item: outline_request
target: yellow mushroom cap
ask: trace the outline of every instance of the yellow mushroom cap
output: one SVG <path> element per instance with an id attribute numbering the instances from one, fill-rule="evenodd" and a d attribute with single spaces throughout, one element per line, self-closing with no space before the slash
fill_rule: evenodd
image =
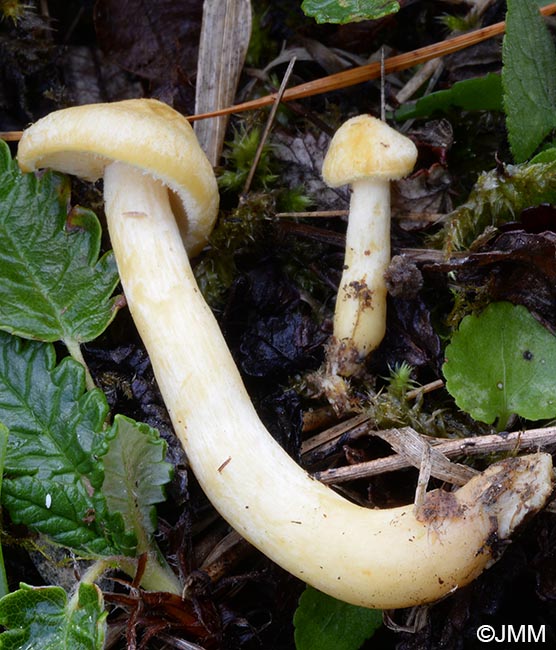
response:
<path id="1" fill-rule="evenodd" d="M 369 115 L 360 115 L 346 121 L 337 131 L 332 140 L 323 164 L 322 175 L 325 183 L 331 187 L 337 187 L 368 178 L 374 178 L 386 180 L 394 180 L 402 178 L 411 172 L 415 164 L 417 156 L 417 148 L 411 140 L 393 129 L 384 122 Z"/>
<path id="2" fill-rule="evenodd" d="M 22 171 L 33 171 L 40 168 L 49 168 L 93 181 L 102 177 L 106 166 L 116 161 L 131 165 L 159 180 L 171 190 L 172 204 L 189 254 L 195 254 L 203 247 L 216 219 L 219 199 L 216 181 L 212 167 L 199 145 L 191 126 L 185 117 L 167 105 L 152 99 L 132 99 L 113 103 L 77 106 L 54 112 L 38 121 L 24 132 L 18 148 L 18 161 Z"/>

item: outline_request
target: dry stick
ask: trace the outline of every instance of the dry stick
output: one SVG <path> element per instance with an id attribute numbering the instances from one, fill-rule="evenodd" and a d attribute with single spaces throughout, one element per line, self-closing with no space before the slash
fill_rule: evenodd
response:
<path id="1" fill-rule="evenodd" d="M 367 423 L 370 419 L 368 415 L 362 414 L 349 419 L 331 427 L 301 443 L 301 453 L 302 455 L 329 442 L 338 438 L 346 432 Z"/>
<path id="2" fill-rule="evenodd" d="M 420 466 L 418 480 L 415 492 L 414 505 L 414 511 L 417 515 L 425 503 L 427 488 L 432 472 L 431 445 L 425 445 L 424 444 L 420 461 Z"/>
<path id="3" fill-rule="evenodd" d="M 21 139 L 22 131 L 8 131 L 4 132 L 0 132 L 0 139 L 1 139 L 5 141 L 14 141 L 12 142 L 18 141 Z"/>
<path id="4" fill-rule="evenodd" d="M 478 473 L 475 469 L 458 463 L 451 462 L 438 448 L 434 443 L 435 439 L 429 439 L 419 434 L 410 427 L 372 432 L 372 434 L 386 441 L 396 453 L 405 458 L 409 465 L 420 469 L 419 480 L 420 489 L 423 493 L 429 478 L 432 475 L 439 479 L 457 485 L 463 485 Z"/>
<path id="5" fill-rule="evenodd" d="M 514 452 L 530 449 L 539 449 L 552 445 L 556 445 L 556 426 L 501 434 L 496 434 L 451 440 L 429 439 L 435 450 L 447 457 L 462 456 L 475 456 L 507 451 Z M 390 472 L 414 466 L 406 457 L 398 455 L 388 457 L 339 468 L 335 468 L 314 473 L 313 477 L 327 484 L 340 483 Z M 369 431 L 370 434 L 378 433 Z M 409 431 L 415 431 L 408 427 Z"/>
<path id="6" fill-rule="evenodd" d="M 421 395 L 426 394 L 433 391 L 441 388 L 445 385 L 443 379 L 439 379 L 418 387 L 407 392 L 405 396 L 406 400 L 414 399 Z"/>
<path id="7" fill-rule="evenodd" d="M 286 87 L 294 67 L 296 61 L 296 57 L 292 57 L 285 73 L 266 123 L 264 130 L 259 143 L 247 178 L 241 196 L 244 197 L 247 195 L 254 177 L 256 170 L 269 134 L 273 124 L 279 105 L 286 90 Z"/>
<path id="8" fill-rule="evenodd" d="M 410 99 L 435 73 L 442 64 L 442 59 L 433 59 L 421 67 L 416 73 L 398 92 L 395 97 L 396 102 L 401 105 Z"/>
<path id="9" fill-rule="evenodd" d="M 406 69 L 435 58 L 453 53 L 480 42 L 501 34 L 505 32 L 505 21 L 437 43 L 386 59 L 384 63 L 384 73 L 388 74 Z M 381 72 L 381 65 L 380 61 L 337 73 L 290 88 L 283 93 L 282 101 L 289 101 L 344 88 L 378 78 Z M 206 114 L 196 115 L 188 117 L 190 121 L 256 109 L 272 104 L 276 99 L 276 93 Z M 541 14 L 546 16 L 556 13 L 556 2 L 539 9 Z"/>

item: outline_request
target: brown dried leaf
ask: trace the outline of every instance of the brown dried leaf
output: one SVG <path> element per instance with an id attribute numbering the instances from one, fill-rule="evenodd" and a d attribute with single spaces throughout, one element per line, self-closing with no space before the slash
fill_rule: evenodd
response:
<path id="1" fill-rule="evenodd" d="M 275 134 L 272 143 L 274 156 L 282 165 L 281 184 L 290 188 L 301 187 L 306 195 L 314 200 L 315 207 L 330 210 L 347 208 L 349 200 L 348 186 L 332 189 L 325 186 L 321 176 L 322 163 L 329 144 L 330 139 L 328 135 L 322 132 L 316 136 L 309 131 L 303 134 L 290 135 L 283 132 Z"/>
<path id="2" fill-rule="evenodd" d="M 487 292 L 489 301 L 509 301 L 515 304 L 522 304 L 545 321 L 552 329 L 556 329 L 556 234 L 552 232 L 532 233 L 519 229 L 501 233 L 476 252 L 470 255 L 431 267 L 442 272 L 457 270 L 458 281 L 468 288 L 480 287 Z"/>
<path id="3" fill-rule="evenodd" d="M 452 205 L 450 194 L 452 179 L 451 175 L 447 168 L 435 162 L 429 169 L 422 169 L 410 177 L 393 183 L 392 204 L 393 213 L 397 216 L 402 217 L 419 213 L 428 214 L 442 214 L 450 211 Z"/>

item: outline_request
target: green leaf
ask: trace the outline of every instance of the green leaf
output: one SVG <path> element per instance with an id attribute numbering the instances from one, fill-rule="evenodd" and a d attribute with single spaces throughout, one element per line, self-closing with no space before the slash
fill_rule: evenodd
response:
<path id="1" fill-rule="evenodd" d="M 0 329 L 28 338 L 52 342 L 59 340 L 76 343 L 89 341 L 100 335 L 114 317 L 119 302 L 117 297 L 110 298 L 118 282 L 118 275 L 113 255 L 109 253 L 99 259 L 101 229 L 97 218 L 91 211 L 76 207 L 67 213 L 70 195 L 68 182 L 58 174 L 46 173 L 39 177 L 32 174 L 22 174 L 11 158 L 6 144 L 0 140 Z"/>
<path id="2" fill-rule="evenodd" d="M 127 530 L 134 531 L 138 540 L 137 554 L 147 550 L 156 527 L 156 517 L 155 504 L 165 501 L 164 486 L 171 480 L 172 465 L 165 462 L 166 444 L 157 431 L 146 425 L 138 423 L 119 414 L 114 421 L 113 433 L 107 454 L 103 457 L 105 472 L 103 490 L 109 509 L 122 515 Z"/>
<path id="3" fill-rule="evenodd" d="M 490 304 L 480 315 L 471 315 L 464 318 L 445 351 L 446 360 L 443 371 L 447 381 L 446 388 L 461 409 L 469 413 L 477 420 L 491 424 L 497 419 L 499 431 L 505 427 L 510 416 L 516 414 L 533 421 L 556 416 L 555 368 L 556 364 L 556 337 L 543 327 L 525 307 L 503 302 Z"/>
<path id="4" fill-rule="evenodd" d="M 104 610 L 102 593 L 95 585 L 81 583 L 77 595 L 68 601 L 65 591 L 59 587 L 32 587 L 25 584 L 20 584 L 20 589 L 0 599 L 0 624 L 7 629 L 0 636 L 0 650 L 103 650 L 106 630 L 106 614 Z"/>
<path id="5" fill-rule="evenodd" d="M 108 408 L 105 397 L 100 390 L 85 392 L 84 367 L 69 357 L 57 365 L 54 346 L 37 342 L 26 342 L 0 331 L 0 419 L 10 430 L 2 493 L 2 500 L 14 522 L 23 524 L 50 537 L 53 542 L 70 547 L 83 554 L 101 556 L 134 552 L 135 536 L 125 532 L 122 516 L 107 511 L 105 499 L 100 491 L 104 476 L 101 457 L 107 450 L 106 435 L 103 430 Z"/>
<path id="6" fill-rule="evenodd" d="M 321 23 L 339 23 L 341 24 L 365 20 L 374 20 L 398 11 L 400 7 L 398 2 L 393 0 L 304 0 L 301 5 L 302 9 L 306 15 L 315 18 L 316 22 Z"/>
<path id="7" fill-rule="evenodd" d="M 509 141 L 516 162 L 522 162 L 529 158 L 544 139 L 556 125 L 556 51 L 547 27 L 537 8 L 538 3 L 527 0 L 508 0 L 507 4 L 508 8 L 503 49 L 503 64 L 502 79 L 504 91 L 504 101 Z"/>
<path id="8" fill-rule="evenodd" d="M 503 111 L 501 76 L 497 74 L 491 73 L 483 77 L 465 80 L 456 83 L 449 89 L 436 92 L 423 97 L 412 104 L 406 104 L 395 112 L 395 119 L 400 120 L 429 117 L 438 112 L 446 113 L 455 107 L 467 111 Z"/>
<path id="9" fill-rule="evenodd" d="M 531 160 L 531 164 L 536 164 L 541 163 L 546 164 L 556 162 L 556 148 L 553 142 L 548 148 L 544 149 L 534 156 Z"/>
<path id="10" fill-rule="evenodd" d="M 382 612 L 352 605 L 335 599 L 311 587 L 307 587 L 301 597 L 294 618 L 296 650 L 358 650 L 365 640 L 372 636 L 382 623 Z"/>
<path id="11" fill-rule="evenodd" d="M 8 430 L 4 425 L 0 424 L 0 489 L 2 484 L 7 448 L 8 434 Z M 2 547 L 0 543 L 0 599 L 6 595 L 9 591 L 9 589 L 5 567 Z"/>

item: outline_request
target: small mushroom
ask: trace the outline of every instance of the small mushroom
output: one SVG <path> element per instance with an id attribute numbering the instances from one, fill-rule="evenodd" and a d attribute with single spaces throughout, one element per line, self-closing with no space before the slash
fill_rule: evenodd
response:
<path id="1" fill-rule="evenodd" d="M 323 164 L 322 174 L 327 186 L 336 187 L 351 184 L 351 196 L 347 230 L 344 268 L 338 291 L 334 317 L 333 338 L 330 345 L 328 360 L 332 373 L 348 377 L 357 373 L 368 354 L 378 346 L 384 337 L 386 325 L 386 302 L 387 290 L 384 276 L 390 260 L 390 181 L 402 178 L 412 172 L 417 156 L 417 150 L 413 142 L 390 127 L 384 122 L 369 115 L 360 115 L 345 122 L 334 135 Z"/>
<path id="2" fill-rule="evenodd" d="M 540 453 L 495 464 L 455 493 L 432 491 L 416 513 L 411 505 L 382 511 L 357 506 L 313 479 L 276 443 L 258 418 L 217 323 L 196 284 L 174 213 L 184 212 L 176 197 L 181 197 L 189 215 L 207 225 L 213 219 L 217 198 L 214 175 L 190 134 L 185 119 L 160 103 L 144 101 L 69 109 L 52 114 L 27 130 L 20 144 L 19 162 L 26 171 L 49 166 L 94 178 L 104 172 L 106 214 L 112 243 L 129 307 L 152 362 L 156 377 L 174 426 L 200 485 L 221 515 L 253 545 L 296 576 L 328 594 L 352 603 L 377 608 L 405 607 L 433 601 L 472 580 L 497 557 L 501 545 L 525 516 L 542 508 L 552 489 L 552 457 Z M 193 234 L 189 225 L 181 229 L 194 251 L 201 246 L 207 231 Z M 172 156 L 177 156 L 173 174 L 166 170 Z M 140 152 L 146 163 L 129 155 L 129 149 Z M 174 183 L 179 173 L 182 185 Z"/>

